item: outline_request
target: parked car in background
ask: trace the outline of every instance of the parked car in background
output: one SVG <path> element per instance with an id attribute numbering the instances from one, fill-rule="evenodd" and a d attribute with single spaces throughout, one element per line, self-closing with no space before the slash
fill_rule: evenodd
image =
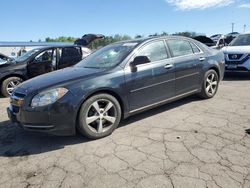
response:
<path id="1" fill-rule="evenodd" d="M 56 134 L 65 135 L 74 134 L 77 128 L 84 135 L 90 138 L 95 139 L 103 137 L 112 133 L 119 124 L 122 119 L 144 110 L 164 104 L 190 95 L 196 94 L 206 99 L 214 97 L 217 91 L 220 82 L 224 75 L 224 54 L 220 51 L 211 49 L 197 41 L 186 37 L 170 36 L 166 37 L 155 37 L 144 39 L 140 39 L 115 43 L 102 48 L 91 54 L 73 67 L 57 71 L 34 78 L 23 83 L 16 88 L 11 96 L 11 100 L 9 108 L 7 109 L 9 117 L 12 121 L 22 126 L 25 130 L 38 131 Z"/>
<path id="2" fill-rule="evenodd" d="M 229 33 L 225 36 L 227 37 L 231 37 L 235 38 L 241 33 L 236 32 L 233 32 Z"/>
<path id="3" fill-rule="evenodd" d="M 204 36 L 197 36 L 192 39 L 194 39 L 200 42 L 213 49 L 218 49 L 218 50 L 225 46 L 226 45 L 224 36 L 223 35 L 216 41 L 215 41 L 208 37 Z"/>
<path id="4" fill-rule="evenodd" d="M 221 37 L 216 41 L 215 41 L 208 37 L 204 36 L 197 36 L 192 38 L 206 45 L 211 48 L 219 50 L 225 46 L 227 46 L 233 39 L 233 37 L 231 36 L 227 36 L 221 35 Z"/>
<path id="5" fill-rule="evenodd" d="M 227 46 L 222 49 L 225 55 L 226 71 L 229 72 L 236 72 L 242 71 L 249 72 L 250 70 L 250 34 L 242 34 L 237 37 Z"/>
<path id="6" fill-rule="evenodd" d="M 105 36 L 101 35 L 97 35 L 89 34 L 84 36 L 76 41 L 75 45 L 67 46 L 56 46 L 44 47 L 31 50 L 23 54 L 22 56 L 18 57 L 14 60 L 10 60 L 4 64 L 0 65 L 0 78 L 1 92 L 3 96 L 9 96 L 12 92 L 15 87 L 25 80 L 56 70 L 68 67 L 74 65 L 80 61 L 91 53 L 91 50 L 86 47 L 89 44 L 94 40 Z"/>
<path id="7" fill-rule="evenodd" d="M 216 42 L 224 35 L 220 34 L 217 34 L 210 36 L 210 39 L 214 41 L 215 42 Z"/>
<path id="8" fill-rule="evenodd" d="M 209 47 L 215 46 L 216 44 L 217 43 L 210 38 L 206 36 L 200 35 L 201 36 L 197 36 L 193 37 L 193 39 L 198 41 L 204 44 Z"/>

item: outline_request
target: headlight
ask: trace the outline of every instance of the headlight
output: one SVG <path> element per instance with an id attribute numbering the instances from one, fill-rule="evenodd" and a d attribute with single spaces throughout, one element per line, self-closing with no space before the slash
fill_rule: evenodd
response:
<path id="1" fill-rule="evenodd" d="M 55 102 L 65 95 L 68 91 L 66 88 L 57 88 L 49 90 L 40 93 L 33 97 L 31 104 L 32 107 L 38 107 L 48 105 Z"/>

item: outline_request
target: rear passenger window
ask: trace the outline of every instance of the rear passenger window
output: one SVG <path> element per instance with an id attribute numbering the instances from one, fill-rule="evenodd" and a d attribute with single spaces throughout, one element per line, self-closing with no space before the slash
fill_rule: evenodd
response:
<path id="1" fill-rule="evenodd" d="M 137 55 L 138 56 L 147 56 L 150 60 L 151 62 L 158 61 L 168 58 L 168 57 L 166 49 L 165 44 L 163 41 L 155 41 L 157 42 L 153 42 L 149 44 L 148 44 L 141 49 Z"/>
<path id="2" fill-rule="evenodd" d="M 62 51 L 61 58 L 76 57 L 77 57 L 81 56 L 80 52 L 81 51 L 77 49 L 79 48 L 75 48 L 71 47 L 72 48 L 63 48 Z"/>
<path id="3" fill-rule="evenodd" d="M 188 41 L 180 40 L 168 40 L 167 42 L 172 53 L 174 57 L 177 57 L 186 55 L 193 54 L 193 50 L 189 42 Z"/>
<path id="4" fill-rule="evenodd" d="M 192 47 L 194 53 L 200 53 L 200 49 L 193 43 L 192 42 L 190 43 Z"/>

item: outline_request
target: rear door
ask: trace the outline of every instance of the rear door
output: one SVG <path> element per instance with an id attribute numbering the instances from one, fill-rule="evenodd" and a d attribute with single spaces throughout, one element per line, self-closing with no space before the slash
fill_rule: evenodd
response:
<path id="1" fill-rule="evenodd" d="M 136 67 L 137 71 L 132 71 L 129 65 L 125 70 L 125 76 L 127 87 L 129 90 L 129 95 L 130 111 L 132 112 L 140 109 L 157 103 L 165 100 L 174 96 L 175 88 L 175 81 L 174 66 L 172 61 L 169 57 L 164 40 L 158 40 L 146 44 L 140 48 L 138 52 L 134 57 L 139 56 L 147 56 L 151 62 L 149 63 L 139 65 Z"/>
<path id="2" fill-rule="evenodd" d="M 76 46 L 77 47 L 68 47 L 60 48 L 59 50 L 59 54 L 58 69 L 60 69 L 75 65 L 77 63 L 82 60 L 82 52 L 80 47 Z"/>
<path id="3" fill-rule="evenodd" d="M 167 40 L 167 43 L 171 53 L 172 58 L 174 62 L 175 68 L 175 80 L 176 96 L 192 92 L 199 89 L 200 87 L 200 83 L 203 64 L 203 61 L 205 61 L 205 58 L 203 53 L 200 48 L 197 47 L 194 43 L 187 40 L 177 39 L 170 39 L 172 40 Z"/>
<path id="4" fill-rule="evenodd" d="M 52 49 L 48 49 L 46 50 L 45 50 L 36 55 L 34 58 L 33 57 L 29 63 L 28 61 L 27 68 L 28 77 L 31 78 L 40 75 L 50 72 L 54 70 L 53 67 L 53 62 L 56 57 L 54 54 L 56 54 L 56 50 Z"/>

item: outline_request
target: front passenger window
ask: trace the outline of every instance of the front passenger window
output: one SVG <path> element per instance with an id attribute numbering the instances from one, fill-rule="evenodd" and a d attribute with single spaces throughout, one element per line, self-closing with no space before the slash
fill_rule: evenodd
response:
<path id="1" fill-rule="evenodd" d="M 165 43 L 162 41 L 156 41 L 158 42 L 153 42 L 149 44 L 148 44 L 141 49 L 140 50 L 138 54 L 136 55 L 139 56 L 147 56 L 150 60 L 151 62 L 158 61 L 168 58 L 167 52 L 166 50 Z"/>
<path id="2" fill-rule="evenodd" d="M 50 50 L 47 50 L 43 52 L 36 56 L 35 59 L 37 63 L 42 62 L 52 61 L 52 52 L 54 51 Z"/>
<path id="3" fill-rule="evenodd" d="M 171 51 L 173 56 L 176 57 L 187 55 L 193 54 L 193 50 L 189 42 L 184 40 L 168 40 L 167 42 Z"/>

